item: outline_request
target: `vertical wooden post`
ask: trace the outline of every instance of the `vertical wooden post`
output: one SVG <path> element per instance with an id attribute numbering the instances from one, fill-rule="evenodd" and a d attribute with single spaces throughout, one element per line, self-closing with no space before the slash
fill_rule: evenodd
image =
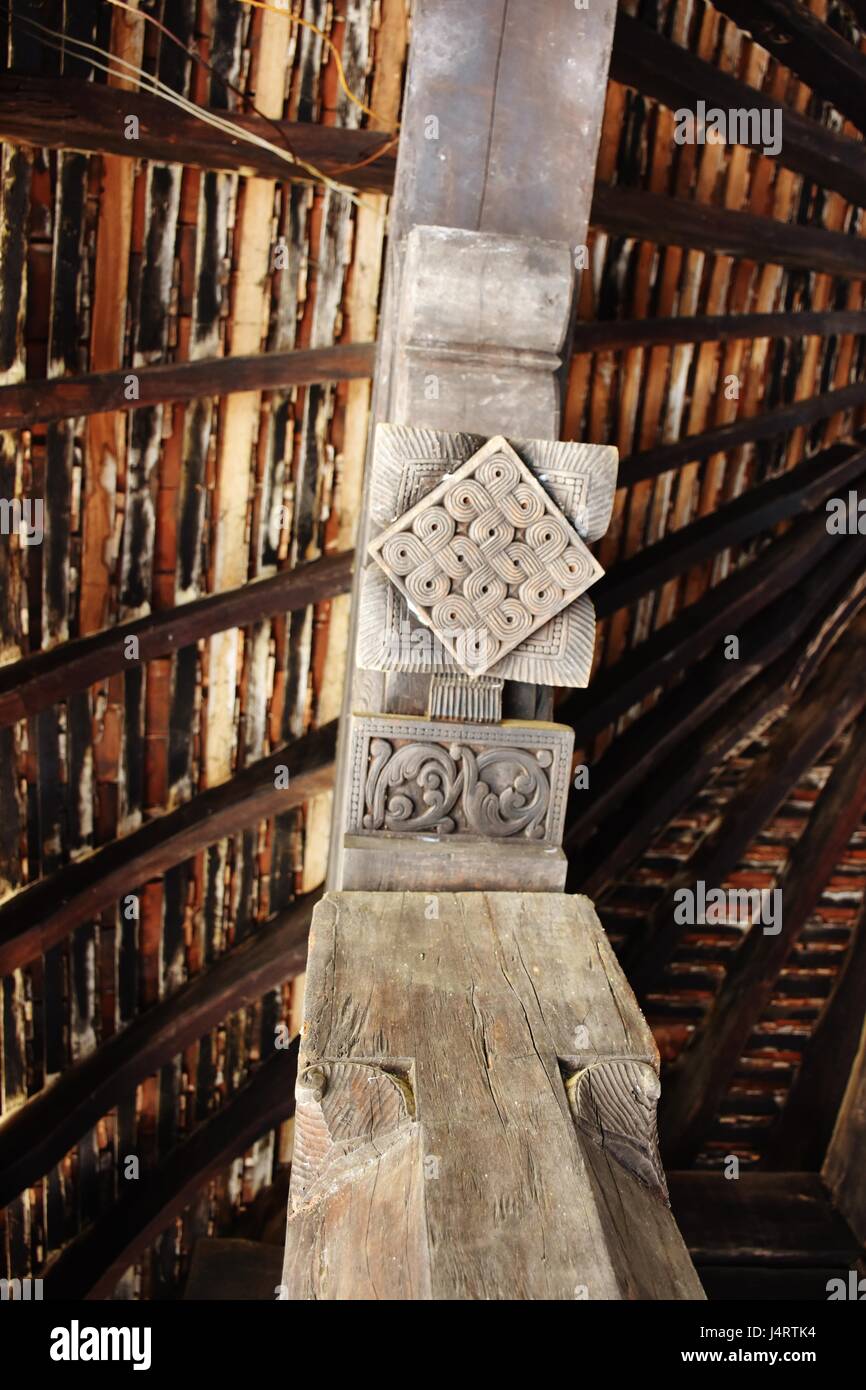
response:
<path id="1" fill-rule="evenodd" d="M 437 362 L 435 373 L 422 373 L 421 390 L 411 397 L 411 420 L 402 369 L 412 301 L 403 293 L 407 238 L 414 227 L 439 227 L 516 238 L 534 238 L 571 247 L 572 253 L 586 242 L 617 0 L 595 0 L 585 12 L 563 0 L 419 0 L 415 9 L 390 224 L 363 506 L 356 553 L 363 557 L 371 534 L 372 453 L 377 422 L 405 423 L 451 430 L 505 432 L 503 420 L 480 417 L 478 391 L 467 395 L 463 380 L 468 353 Z M 328 880 L 341 887 L 351 710 L 385 708 L 385 679 L 382 673 L 362 669 L 355 656 L 363 574 L 359 564 L 354 589 Z M 563 367 L 559 361 L 547 360 L 551 378 L 547 409 L 540 407 L 519 421 L 511 417 L 507 428 L 517 436 L 557 439 Z M 549 714 L 548 698 L 525 687 L 507 692 L 506 708 L 515 715 Z M 550 352 L 565 363 L 572 286 L 564 296 L 560 353 Z M 423 375 L 437 375 L 438 399 L 425 399 Z M 464 343 L 471 337 L 472 309 L 468 304 Z M 424 695 L 409 705 L 423 713 Z"/>
<path id="2" fill-rule="evenodd" d="M 571 772 L 573 730 L 549 722 L 552 685 L 586 685 L 594 647 L 594 611 L 587 591 L 602 572 L 587 546 L 607 529 L 615 488 L 616 450 L 558 441 L 561 380 L 568 354 L 576 265 L 582 264 L 615 10 L 614 0 L 597 0 L 586 10 L 539 0 L 420 1 L 415 20 L 394 203 L 356 589 L 332 848 L 331 891 L 314 914 L 301 1042 L 295 1140 L 284 1280 L 289 1299 L 701 1298 L 702 1291 L 668 1205 L 654 1124 L 659 1088 L 656 1047 L 587 899 L 564 897 L 563 817 Z"/>

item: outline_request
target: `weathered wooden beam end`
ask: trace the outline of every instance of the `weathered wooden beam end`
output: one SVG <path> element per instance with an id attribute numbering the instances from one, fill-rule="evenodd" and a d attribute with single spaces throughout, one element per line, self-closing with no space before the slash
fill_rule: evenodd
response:
<path id="1" fill-rule="evenodd" d="M 669 1207 L 657 1146 L 658 1052 L 589 900 L 555 893 L 337 892 L 327 894 L 314 913 L 298 1076 L 295 1147 L 283 1284 L 289 1300 L 702 1299 L 702 1289 Z"/>

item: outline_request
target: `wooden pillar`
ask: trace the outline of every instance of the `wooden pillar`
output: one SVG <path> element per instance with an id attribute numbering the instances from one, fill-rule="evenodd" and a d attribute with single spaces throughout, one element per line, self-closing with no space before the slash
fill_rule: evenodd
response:
<path id="1" fill-rule="evenodd" d="M 570 338 L 575 265 L 582 263 L 615 9 L 614 0 L 596 0 L 586 11 L 541 0 L 420 1 L 416 16 L 399 156 L 354 602 L 353 656 L 342 725 L 329 893 L 314 915 L 302 1032 L 284 1284 L 288 1299 L 701 1298 L 703 1293 L 669 1209 L 655 1132 L 659 1054 L 587 900 L 563 896 L 566 863 L 561 844 L 574 738 L 571 728 L 550 722 L 553 685 L 587 685 L 595 646 L 591 586 L 603 572 L 588 548 L 608 527 L 616 480 L 615 449 L 558 441 L 561 381 Z"/>
<path id="2" fill-rule="evenodd" d="M 396 176 L 389 221 L 389 248 L 384 283 L 363 506 L 356 551 L 363 557 L 370 538 L 375 423 L 558 439 L 560 390 L 566 369 L 573 284 L 557 287 L 557 303 L 546 316 L 551 334 L 555 322 L 560 336 L 554 347 L 549 336 L 539 363 L 529 323 L 523 344 L 507 337 L 518 315 L 498 327 L 499 367 L 509 346 L 535 379 L 535 409 L 503 419 L 490 410 L 481 418 L 482 392 L 467 393 L 464 372 L 488 326 L 466 301 L 458 337 L 427 371 L 410 369 L 406 349 L 417 329 L 412 292 L 404 293 L 406 260 L 412 228 L 434 227 L 508 238 L 531 238 L 569 248 L 571 262 L 586 240 L 617 0 L 594 0 L 587 10 L 545 0 L 475 0 L 419 0 L 415 7 Z M 341 887 L 350 740 L 349 716 L 354 709 L 386 709 L 384 673 L 367 671 L 355 657 L 365 566 L 357 565 L 328 875 L 329 886 Z M 548 713 L 548 699 L 525 688 L 506 691 L 506 707 L 515 714 Z M 414 702 L 403 689 L 396 703 L 407 712 L 423 712 L 424 691 Z M 550 379 L 546 406 L 542 406 L 540 379 L 545 370 Z M 420 389 L 410 394 L 409 375 Z M 520 282 L 511 277 L 512 294 Z"/>

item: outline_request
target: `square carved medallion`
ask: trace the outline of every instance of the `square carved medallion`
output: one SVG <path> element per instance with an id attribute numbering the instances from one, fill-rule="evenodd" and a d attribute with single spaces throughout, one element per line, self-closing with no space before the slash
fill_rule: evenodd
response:
<path id="1" fill-rule="evenodd" d="M 371 546 L 362 581 L 357 657 L 359 666 L 371 670 L 478 676 L 562 686 L 586 686 L 592 665 L 596 621 L 590 593 L 579 589 L 580 564 L 565 573 L 566 584 L 558 588 L 564 602 L 550 617 L 538 611 L 544 576 L 544 560 L 527 538 L 531 522 L 519 499 L 544 524 L 554 515 L 570 528 L 561 554 L 583 551 L 572 542 L 575 534 L 584 547 L 604 534 L 609 523 L 616 485 L 617 451 L 612 447 L 573 442 L 529 439 L 489 440 L 477 434 L 446 432 L 381 423 L 376 428 L 370 499 Z M 528 490 L 520 493 L 510 522 L 511 497 L 495 486 L 488 511 L 495 534 L 476 542 L 471 529 L 476 516 L 452 517 L 438 498 L 453 485 L 489 490 L 476 474 L 477 463 L 498 455 L 520 463 L 518 483 Z M 439 521 L 454 535 L 440 542 L 445 568 L 426 540 L 422 555 L 414 543 L 423 537 L 411 525 L 427 503 L 440 510 Z M 383 548 L 389 536 L 397 542 L 396 571 Z M 423 566 L 435 561 L 420 577 L 414 574 L 410 549 Z M 433 614 L 435 605 L 437 610 L 450 641 L 441 641 Z M 460 622 L 449 623 L 448 601 L 460 608 Z M 441 599 L 424 590 L 425 582 L 443 595 Z M 593 579 L 598 577 L 602 570 L 592 561 Z M 552 576 L 545 597 L 554 595 Z M 448 549 L 457 544 L 463 557 Z M 409 580 L 420 596 L 410 593 Z"/>
<path id="2" fill-rule="evenodd" d="M 478 677 L 493 668 L 502 658 L 575 601 L 604 572 L 580 536 L 503 436 L 491 439 L 426 496 L 371 542 L 369 552 L 421 622 L 428 626 L 464 672 Z"/>

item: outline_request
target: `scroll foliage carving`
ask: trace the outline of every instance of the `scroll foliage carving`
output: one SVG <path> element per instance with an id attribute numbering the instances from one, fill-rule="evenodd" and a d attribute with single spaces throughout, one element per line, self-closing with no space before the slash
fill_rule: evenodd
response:
<path id="1" fill-rule="evenodd" d="M 364 830 L 434 831 L 447 835 L 459 830 L 495 838 L 523 835 L 530 839 L 543 839 L 551 798 L 548 770 L 553 760 L 549 750 L 526 751 L 513 747 L 491 748 L 479 754 L 466 744 L 455 743 L 447 747 L 426 743 L 409 743 L 395 749 L 387 740 L 373 739 L 370 745 L 370 765 L 366 782 Z"/>
<path id="2" fill-rule="evenodd" d="M 512 721 L 494 725 L 410 717 L 357 714 L 352 719 L 351 779 L 348 833 L 358 835 L 396 834 L 496 839 L 521 838 L 534 844 L 557 845 L 561 843 L 573 743 L 573 730 L 563 725 Z"/>

